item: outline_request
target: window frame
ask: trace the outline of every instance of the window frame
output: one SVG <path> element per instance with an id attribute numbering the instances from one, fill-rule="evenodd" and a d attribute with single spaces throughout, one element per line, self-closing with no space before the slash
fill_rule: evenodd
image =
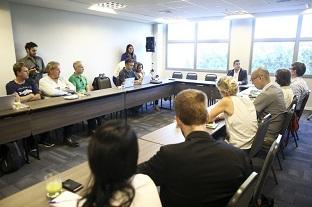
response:
<path id="1" fill-rule="evenodd" d="M 299 48 L 300 43 L 306 41 L 312 41 L 312 37 L 306 37 L 302 38 L 300 37 L 302 28 L 302 24 L 304 16 L 304 14 L 281 14 L 273 16 L 277 16 L 298 15 L 297 27 L 296 36 L 293 38 L 257 38 L 256 40 L 255 36 L 256 18 L 266 17 L 264 16 L 259 16 L 254 19 L 253 18 L 252 29 L 252 42 L 250 56 L 249 68 L 248 73 L 251 74 L 253 70 L 252 66 L 253 62 L 254 44 L 254 43 L 259 42 L 294 42 L 294 46 L 292 62 L 294 62 L 298 60 Z M 312 74 L 306 74 L 302 77 L 307 78 L 312 78 Z M 274 73 L 270 73 L 270 75 L 274 75 Z"/>
<path id="2" fill-rule="evenodd" d="M 165 49 L 165 64 L 166 70 L 172 70 L 176 71 L 177 70 L 184 71 L 199 72 L 220 73 L 226 73 L 229 69 L 230 48 L 231 38 L 232 22 L 233 21 L 229 20 L 229 31 L 228 39 L 216 39 L 202 40 L 198 40 L 198 24 L 200 21 L 193 22 L 195 23 L 194 38 L 194 40 L 168 40 L 168 24 L 165 25 L 166 44 Z M 226 43 L 228 44 L 227 51 L 227 68 L 224 70 L 204 69 L 197 68 L 197 45 L 201 43 Z M 193 68 L 178 68 L 168 67 L 168 45 L 171 43 L 193 43 L 194 45 L 194 59 Z M 210 21 L 217 20 L 215 21 L 222 20 L 223 19 L 208 19 L 206 20 L 201 20 L 204 21 Z"/>

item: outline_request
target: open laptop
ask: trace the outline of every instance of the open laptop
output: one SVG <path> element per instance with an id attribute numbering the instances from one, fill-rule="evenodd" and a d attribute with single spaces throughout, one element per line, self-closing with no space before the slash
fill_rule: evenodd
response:
<path id="1" fill-rule="evenodd" d="M 148 74 L 144 76 L 142 80 L 142 85 L 147 84 L 149 84 L 151 80 L 152 79 L 150 74 Z"/>
<path id="2" fill-rule="evenodd" d="M 124 88 L 126 88 L 134 86 L 134 82 L 135 78 L 134 77 L 132 78 L 126 78 L 124 82 Z"/>
<path id="3" fill-rule="evenodd" d="M 12 109 L 13 105 L 15 101 L 15 95 L 8 95 L 4 96 L 0 96 L 0 111 L 11 109 Z"/>

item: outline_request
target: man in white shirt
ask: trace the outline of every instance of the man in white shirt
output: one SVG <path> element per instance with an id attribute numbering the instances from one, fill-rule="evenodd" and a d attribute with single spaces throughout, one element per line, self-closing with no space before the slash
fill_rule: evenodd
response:
<path id="1" fill-rule="evenodd" d="M 39 88 L 43 93 L 45 96 L 52 97 L 58 96 L 69 95 L 70 93 L 74 93 L 76 90 L 75 86 L 70 82 L 67 80 L 60 77 L 60 65 L 58 62 L 52 61 L 50 62 L 49 62 L 46 68 L 48 75 L 40 80 L 39 83 Z"/>
<path id="2" fill-rule="evenodd" d="M 290 86 L 293 91 L 294 95 L 296 95 L 298 100 L 297 109 L 299 109 L 301 105 L 302 99 L 303 98 L 302 96 L 305 92 L 309 90 L 308 86 L 304 79 L 302 77 L 304 74 L 306 70 L 306 67 L 304 63 L 298 62 L 294 62 L 291 66 L 290 70 L 292 78 L 292 81 Z"/>
<path id="3" fill-rule="evenodd" d="M 231 76 L 234 77 L 235 81 L 236 79 L 239 85 L 244 85 L 248 83 L 247 76 L 247 71 L 241 68 L 240 64 L 240 60 L 235 60 L 233 63 L 233 67 L 234 67 L 233 69 L 228 71 L 227 76 Z"/>
<path id="4" fill-rule="evenodd" d="M 60 65 L 58 62 L 52 61 L 48 63 L 46 67 L 46 71 L 48 74 L 47 76 L 39 80 L 39 87 L 40 89 L 46 97 L 54 97 L 59 96 L 70 95 L 71 93 L 75 93 L 76 89 L 74 85 L 70 82 L 67 80 L 60 77 Z M 72 130 L 72 125 L 68 126 L 64 127 L 64 143 L 72 147 L 76 147 L 80 145 L 71 138 Z"/>

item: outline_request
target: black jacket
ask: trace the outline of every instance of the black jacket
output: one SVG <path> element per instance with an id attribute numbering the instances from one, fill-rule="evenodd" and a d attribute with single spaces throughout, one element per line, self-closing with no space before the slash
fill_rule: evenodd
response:
<path id="1" fill-rule="evenodd" d="M 188 135 L 185 142 L 177 144 L 162 146 L 158 152 L 149 160 L 139 165 L 138 168 L 139 173 L 148 174 L 152 179 L 156 185 L 160 186 L 160 196 L 163 207 L 220 207 L 225 206 L 231 197 L 242 183 L 251 173 L 251 166 L 249 160 L 243 151 L 223 142 L 216 142 L 207 132 L 201 131 L 195 131 Z"/>
<path id="2" fill-rule="evenodd" d="M 241 84 L 244 85 L 248 83 L 247 70 L 245 70 L 241 68 L 239 72 L 238 79 L 238 81 L 241 81 Z M 234 69 L 230 70 L 229 70 L 227 74 L 227 76 L 232 76 L 233 78 L 234 74 Z"/>

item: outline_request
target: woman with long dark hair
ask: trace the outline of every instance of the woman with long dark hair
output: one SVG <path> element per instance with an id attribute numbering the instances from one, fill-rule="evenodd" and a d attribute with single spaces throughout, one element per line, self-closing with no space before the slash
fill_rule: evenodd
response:
<path id="1" fill-rule="evenodd" d="M 138 156 L 138 142 L 136 134 L 129 125 L 119 121 L 109 121 L 97 129 L 95 133 L 91 138 L 88 148 L 88 158 L 89 164 L 92 174 L 92 183 L 87 192 L 80 201 L 83 207 L 134 207 L 139 206 L 160 207 L 161 205 L 156 186 L 148 176 L 141 174 L 135 174 L 136 172 Z"/>
<path id="2" fill-rule="evenodd" d="M 133 59 L 135 63 L 137 61 L 136 56 L 134 52 L 134 48 L 133 45 L 129 44 L 128 44 L 126 48 L 126 52 L 122 54 L 120 62 L 121 61 L 125 61 L 127 59 Z"/>

